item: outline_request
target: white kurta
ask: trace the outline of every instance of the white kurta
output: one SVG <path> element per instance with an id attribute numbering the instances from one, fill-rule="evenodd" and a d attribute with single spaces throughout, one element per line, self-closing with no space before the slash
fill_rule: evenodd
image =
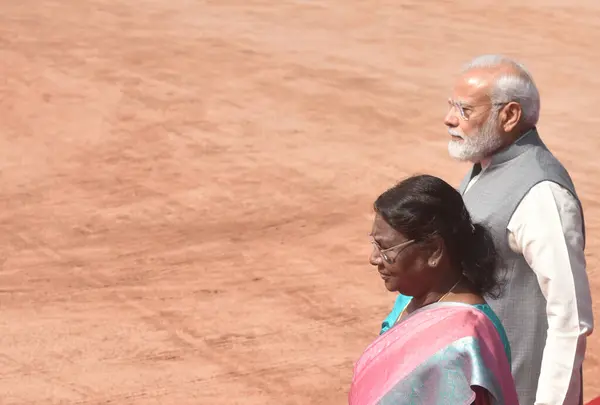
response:
<path id="1" fill-rule="evenodd" d="M 578 405 L 580 400 L 581 368 L 586 348 L 586 337 L 593 331 L 593 317 L 591 295 L 586 269 L 582 217 L 578 203 L 568 190 L 553 182 L 545 181 L 534 186 L 523 199 L 514 212 L 508 225 L 508 241 L 512 250 L 523 255 L 526 261 L 536 274 L 542 292 L 547 301 L 546 311 L 548 319 L 548 328 L 537 392 L 535 405 Z M 483 171 L 473 178 L 467 188 L 471 187 L 485 170 L 489 163 L 482 162 Z"/>

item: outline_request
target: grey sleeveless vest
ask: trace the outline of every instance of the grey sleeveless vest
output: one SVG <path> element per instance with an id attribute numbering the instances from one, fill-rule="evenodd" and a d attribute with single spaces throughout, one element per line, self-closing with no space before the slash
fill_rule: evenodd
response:
<path id="1" fill-rule="evenodd" d="M 474 174 L 473 168 L 462 181 L 459 189 L 474 222 L 479 222 L 489 227 L 502 259 L 501 273 L 505 279 L 503 296 L 495 300 L 486 297 L 490 305 L 502 321 L 510 341 L 512 354 L 512 371 L 521 405 L 534 405 L 543 352 L 547 334 L 546 300 L 541 291 L 535 274 L 521 254 L 513 252 L 509 246 L 507 225 L 518 205 L 532 187 L 543 181 L 551 181 L 557 183 L 568 190 L 577 198 L 573 182 L 562 164 L 554 157 L 541 140 L 535 128 L 524 135 L 508 148 L 493 156 L 489 166 L 472 186 L 465 192 L 467 186 Z"/>

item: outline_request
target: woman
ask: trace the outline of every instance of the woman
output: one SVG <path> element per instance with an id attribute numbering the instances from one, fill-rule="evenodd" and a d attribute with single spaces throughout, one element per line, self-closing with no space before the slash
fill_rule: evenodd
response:
<path id="1" fill-rule="evenodd" d="M 460 404 L 519 405 L 510 368 L 510 350 L 505 332 L 500 322 L 486 302 L 484 296 L 497 296 L 500 288 L 496 272 L 498 257 L 491 237 L 485 228 L 472 222 L 459 193 L 443 180 L 432 176 L 424 175 L 409 178 L 383 193 L 374 203 L 375 215 L 371 235 L 374 248 L 369 261 L 377 268 L 388 290 L 399 293 L 394 309 L 384 322 L 380 335 L 365 351 L 356 364 L 349 396 L 349 405 L 394 404 L 456 405 Z"/>

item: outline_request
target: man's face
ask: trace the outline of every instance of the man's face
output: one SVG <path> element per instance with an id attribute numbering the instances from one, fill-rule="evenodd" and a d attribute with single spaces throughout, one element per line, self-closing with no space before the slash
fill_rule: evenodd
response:
<path id="1" fill-rule="evenodd" d="M 473 70 L 462 75 L 455 84 L 452 97 L 449 101 L 449 110 L 444 121 L 451 138 L 448 145 L 449 154 L 455 159 L 463 161 L 470 161 L 476 163 L 489 156 L 503 145 L 503 140 L 500 134 L 500 128 L 498 120 L 498 113 L 494 110 L 489 95 L 493 77 L 490 73 L 480 70 Z"/>

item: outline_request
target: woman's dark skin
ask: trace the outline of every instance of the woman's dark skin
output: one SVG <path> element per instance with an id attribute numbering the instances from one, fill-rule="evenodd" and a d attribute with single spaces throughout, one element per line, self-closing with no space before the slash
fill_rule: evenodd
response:
<path id="1" fill-rule="evenodd" d="M 381 194 L 374 203 L 375 216 L 372 227 L 373 249 L 369 259 L 371 264 L 376 267 L 388 290 L 399 293 L 412 298 L 400 315 L 400 319 L 423 307 L 440 301 L 470 304 L 485 304 L 484 296 L 498 297 L 502 286 L 498 272 L 500 261 L 492 235 L 483 225 L 473 222 L 461 196 L 453 187 L 439 178 L 427 175 L 409 177 Z M 490 403 L 489 393 L 484 388 L 473 386 L 476 396 L 475 405 L 486 405 Z"/>
<path id="2" fill-rule="evenodd" d="M 444 297 L 444 301 L 460 302 L 470 304 L 482 304 L 486 302 L 481 295 L 474 293 L 470 284 L 462 275 L 462 271 L 454 266 L 449 258 L 444 242 L 440 237 L 433 237 L 428 241 L 412 243 L 404 236 L 389 225 L 380 215 L 376 213 L 373 225 L 371 235 L 377 244 L 383 249 L 409 242 L 385 254 L 394 262 L 390 265 L 382 257 L 378 250 L 375 246 L 370 256 L 370 263 L 376 267 L 388 290 L 392 292 L 398 292 L 404 295 L 413 297 L 404 312 L 403 317 L 422 307 L 438 301 L 456 284 L 453 290 L 448 295 Z"/>

